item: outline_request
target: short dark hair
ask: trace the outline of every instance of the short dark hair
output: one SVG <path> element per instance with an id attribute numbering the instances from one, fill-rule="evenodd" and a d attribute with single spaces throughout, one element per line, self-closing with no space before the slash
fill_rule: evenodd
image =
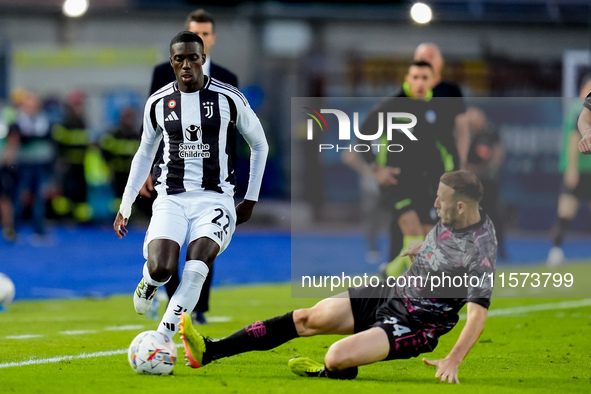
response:
<path id="1" fill-rule="evenodd" d="M 426 67 L 432 70 L 433 72 L 433 68 L 431 64 L 425 61 L 412 61 L 409 66 L 409 68 L 413 66 L 420 67 Z"/>
<path id="2" fill-rule="evenodd" d="M 203 9 L 199 9 L 190 13 L 187 17 L 185 23 L 185 29 L 188 29 L 191 22 L 204 23 L 212 23 L 212 30 L 215 31 L 215 22 L 211 14 Z"/>
<path id="3" fill-rule="evenodd" d="M 179 43 L 183 43 L 196 42 L 201 48 L 203 51 L 204 45 L 202 39 L 196 34 L 189 31 L 183 31 L 178 33 L 175 37 L 173 37 L 170 43 L 170 47 L 169 47 L 171 50 L 173 45 Z"/>
<path id="4" fill-rule="evenodd" d="M 481 201 L 484 193 L 483 187 L 476 175 L 469 171 L 463 170 L 457 170 L 459 171 L 454 171 L 443 174 L 440 178 L 440 182 L 454 189 L 455 194 L 458 199 L 467 199 L 477 203 Z"/>

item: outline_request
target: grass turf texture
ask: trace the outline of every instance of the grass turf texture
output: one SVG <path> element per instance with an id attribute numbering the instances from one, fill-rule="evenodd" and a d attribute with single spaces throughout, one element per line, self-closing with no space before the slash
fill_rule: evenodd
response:
<path id="1" fill-rule="evenodd" d="M 433 391 L 461 393 L 552 392 L 591 392 L 591 306 L 569 309 L 555 309 L 489 317 L 483 334 L 460 368 L 460 386 L 439 383 L 434 377 L 435 369 L 424 365 L 419 358 L 387 362 L 361 367 L 358 378 L 352 381 L 301 378 L 290 373 L 286 363 L 292 357 L 307 356 L 321 362 L 327 349 L 339 336 L 296 339 L 269 352 L 254 352 L 220 360 L 195 371 L 185 366 L 181 347 L 173 375 L 162 377 L 135 374 L 128 364 L 126 348 L 138 332 L 156 328 L 158 324 L 134 313 L 130 294 L 102 299 L 53 300 L 42 302 L 18 302 L 8 306 L 8 312 L 0 314 L 0 393 L 127 393 L 139 391 L 148 393 L 211 392 L 257 393 L 350 392 L 398 392 L 429 393 Z M 215 290 L 212 299 L 212 311 L 208 316 L 229 316 L 233 320 L 199 327 L 202 333 L 214 337 L 226 336 L 250 323 L 314 304 L 313 299 L 291 299 L 288 284 Z M 452 332 L 442 337 L 436 351 L 424 356 L 430 359 L 444 358 L 453 345 L 466 321 L 461 321 Z M 565 301 L 561 299 L 494 299 L 491 310 Z M 120 351 L 111 355 L 69 359 L 40 364 L 4 367 L 8 363 L 93 353 L 106 351 Z M 26 339 L 10 338 L 23 335 L 41 335 Z M 181 343 L 177 335 L 174 342 Z"/>

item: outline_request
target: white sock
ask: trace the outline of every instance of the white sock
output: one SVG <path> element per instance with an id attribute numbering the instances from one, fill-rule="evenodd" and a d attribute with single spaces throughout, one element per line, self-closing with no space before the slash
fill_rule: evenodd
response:
<path id="1" fill-rule="evenodd" d="M 162 282 L 157 281 L 153 279 L 150 275 L 149 270 L 146 261 L 143 267 L 143 272 L 144 282 L 150 285 L 159 287 L 165 285 L 170 279 L 170 277 L 166 280 Z"/>
<path id="2" fill-rule="evenodd" d="M 192 312 L 198 302 L 203 284 L 209 271 L 208 267 L 203 261 L 197 260 L 188 260 L 185 264 L 180 284 L 172 298 L 171 298 L 165 313 L 157 330 L 172 339 L 178 330 L 179 315 L 183 312 Z"/>

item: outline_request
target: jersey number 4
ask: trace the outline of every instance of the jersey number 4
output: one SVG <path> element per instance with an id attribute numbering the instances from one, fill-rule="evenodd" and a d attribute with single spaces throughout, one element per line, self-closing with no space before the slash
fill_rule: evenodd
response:
<path id="1" fill-rule="evenodd" d="M 393 334 L 398 337 L 406 333 L 411 332 L 411 331 L 408 327 L 398 324 L 397 325 L 398 321 L 395 317 L 391 317 L 388 319 L 384 320 L 384 324 L 391 324 L 393 327 Z"/>

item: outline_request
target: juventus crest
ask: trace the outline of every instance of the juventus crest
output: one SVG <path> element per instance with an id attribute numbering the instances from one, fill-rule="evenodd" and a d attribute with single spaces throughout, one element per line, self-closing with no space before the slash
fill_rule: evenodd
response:
<path id="1" fill-rule="evenodd" d="M 213 109 L 214 103 L 209 101 L 205 102 L 203 102 L 203 106 L 206 111 L 205 116 L 205 117 L 209 119 L 212 118 L 213 114 Z"/>

